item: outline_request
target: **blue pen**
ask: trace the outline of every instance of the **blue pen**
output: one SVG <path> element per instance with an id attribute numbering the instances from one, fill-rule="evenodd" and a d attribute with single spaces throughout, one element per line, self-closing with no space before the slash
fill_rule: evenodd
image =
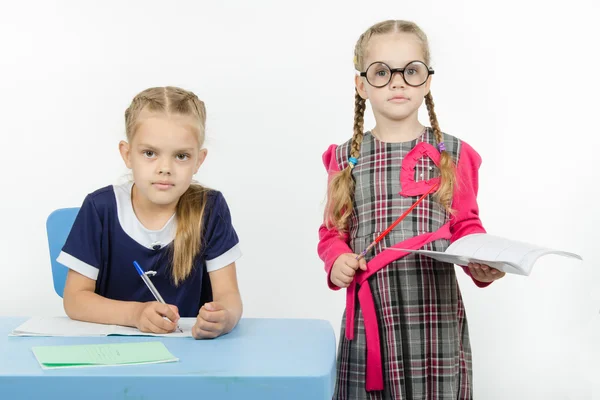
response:
<path id="1" fill-rule="evenodd" d="M 163 304 L 166 304 L 164 300 L 153 284 L 148 275 L 154 276 L 157 273 L 154 271 L 150 271 L 144 272 L 140 266 L 137 261 L 133 261 L 134 266 L 142 279 L 157 301 Z M 183 332 L 179 326 L 176 328 L 181 332 Z M 164 317 L 162 317 L 167 320 L 169 318 Z"/>

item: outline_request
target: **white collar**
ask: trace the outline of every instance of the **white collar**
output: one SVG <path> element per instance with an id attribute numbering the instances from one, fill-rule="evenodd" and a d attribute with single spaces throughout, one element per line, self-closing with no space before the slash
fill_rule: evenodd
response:
<path id="1" fill-rule="evenodd" d="M 150 249 L 158 250 L 158 246 L 163 247 L 169 244 L 174 240 L 177 226 L 175 214 L 170 218 L 160 230 L 150 230 L 143 226 L 135 214 L 131 200 L 131 193 L 134 182 L 128 182 L 121 185 L 113 185 L 116 200 L 118 217 L 119 223 L 126 234 L 141 245 Z"/>

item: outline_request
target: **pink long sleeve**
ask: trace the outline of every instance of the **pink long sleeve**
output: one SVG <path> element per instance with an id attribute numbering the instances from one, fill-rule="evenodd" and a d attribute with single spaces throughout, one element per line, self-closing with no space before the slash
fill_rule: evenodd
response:
<path id="1" fill-rule="evenodd" d="M 478 184 L 478 171 L 482 161 L 480 155 L 469 145 L 466 142 L 462 141 L 460 153 L 456 171 L 456 188 L 453 200 L 452 208 L 457 211 L 450 221 L 451 243 L 466 235 L 478 233 L 486 233 L 479 217 L 479 210 L 477 202 Z M 464 270 L 473 280 L 476 285 L 480 287 L 485 287 L 491 284 L 478 281 L 472 277 L 467 266 L 461 266 Z"/>
<path id="2" fill-rule="evenodd" d="M 353 253 L 352 249 L 348 246 L 348 233 L 342 234 L 335 228 L 329 228 L 323 223 L 319 229 L 319 241 L 317 249 L 319 256 L 324 263 L 325 270 L 327 274 L 327 282 L 330 288 L 334 290 L 339 290 L 340 288 L 333 284 L 330 279 L 330 275 L 332 267 L 336 259 L 341 255 L 345 253 Z M 336 160 L 335 154 L 337 146 L 332 144 L 325 152 L 322 157 L 324 165 L 328 173 L 328 185 L 333 175 L 340 171 L 339 167 Z"/>

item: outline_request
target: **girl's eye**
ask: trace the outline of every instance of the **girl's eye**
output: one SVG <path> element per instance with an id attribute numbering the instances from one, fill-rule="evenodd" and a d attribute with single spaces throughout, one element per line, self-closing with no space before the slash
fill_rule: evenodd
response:
<path id="1" fill-rule="evenodd" d="M 143 153 L 146 158 L 153 158 L 155 156 L 155 152 L 154 151 L 147 150 L 143 151 Z"/>
<path id="2" fill-rule="evenodd" d="M 189 155 L 187 154 L 179 154 L 176 156 L 177 160 L 181 161 L 185 161 L 185 160 L 189 159 Z"/>

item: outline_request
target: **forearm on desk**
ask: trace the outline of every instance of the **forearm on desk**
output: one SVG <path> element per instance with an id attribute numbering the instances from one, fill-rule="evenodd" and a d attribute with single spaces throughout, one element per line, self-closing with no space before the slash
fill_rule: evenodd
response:
<path id="1" fill-rule="evenodd" d="M 230 332 L 237 324 L 242 315 L 243 309 L 241 297 L 238 286 L 235 261 L 227 266 L 209 273 L 212 288 L 213 298 L 213 302 L 218 304 L 227 311 L 225 315 L 227 316 L 224 328 L 224 333 Z"/>
<path id="2" fill-rule="evenodd" d="M 112 324 L 126 326 L 137 327 L 137 317 L 139 310 L 143 303 L 126 301 L 120 301 L 109 299 L 87 290 L 82 290 L 69 293 L 65 292 L 63 301 L 65 312 L 71 319 L 106 324 Z"/>
<path id="3" fill-rule="evenodd" d="M 234 291 L 227 293 L 214 297 L 214 302 L 221 304 L 227 311 L 228 316 L 225 327 L 225 332 L 227 333 L 234 329 L 241 317 L 243 311 L 243 307 L 240 294 Z"/>

